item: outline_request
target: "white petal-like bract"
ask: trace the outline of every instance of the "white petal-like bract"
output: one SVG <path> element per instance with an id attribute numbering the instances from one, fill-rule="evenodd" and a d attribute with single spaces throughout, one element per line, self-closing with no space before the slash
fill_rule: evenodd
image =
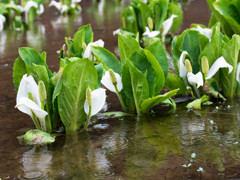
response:
<path id="1" fill-rule="evenodd" d="M 91 61 L 93 57 L 91 50 L 91 47 L 94 46 L 104 47 L 104 40 L 103 42 L 100 38 L 100 40 L 93 42 L 89 43 L 87 46 L 85 51 L 83 55 L 83 58 L 89 58 Z"/>
<path id="2" fill-rule="evenodd" d="M 91 92 L 92 96 L 91 114 L 90 116 L 92 116 L 98 113 L 103 107 L 105 103 L 106 99 L 106 90 L 102 88 L 100 88 L 95 90 L 94 90 Z M 87 115 L 89 112 L 89 107 L 86 102 L 85 100 L 84 106 L 84 110 Z"/>
<path id="3" fill-rule="evenodd" d="M 189 54 L 185 51 L 184 50 L 181 54 L 179 61 L 180 61 L 179 64 L 180 62 L 179 67 L 179 75 L 181 78 L 185 78 L 187 74 L 187 71 L 185 67 L 184 61 L 186 57 L 187 54 Z"/>
<path id="4" fill-rule="evenodd" d="M 145 32 L 143 34 L 144 37 L 148 37 L 151 38 L 155 37 L 160 34 L 160 31 L 152 31 L 152 33 L 148 27 L 145 27 Z"/>
<path id="5" fill-rule="evenodd" d="M 120 29 L 116 29 L 118 30 L 113 31 L 113 34 L 114 36 L 118 34 L 122 34 L 121 33 Z"/>
<path id="6" fill-rule="evenodd" d="M 201 86 L 203 86 L 203 76 L 201 72 L 198 72 L 196 75 L 191 72 L 190 71 L 187 75 L 188 82 L 192 85 L 197 85 L 197 89 L 198 88 Z"/>
<path id="7" fill-rule="evenodd" d="M 208 28 L 202 28 L 202 27 L 198 25 L 196 29 L 199 33 L 206 36 L 209 40 L 210 42 L 212 34 L 212 29 Z"/>
<path id="8" fill-rule="evenodd" d="M 162 36 L 166 36 L 171 27 L 173 23 L 173 19 L 177 17 L 177 15 L 173 15 L 175 14 L 171 15 L 171 17 L 164 21 L 162 25 L 163 30 L 162 35 Z"/>
<path id="9" fill-rule="evenodd" d="M 236 79 L 240 84 L 240 63 L 238 63 L 236 75 Z"/>
<path id="10" fill-rule="evenodd" d="M 102 78 L 101 82 L 106 88 L 112 92 L 117 93 L 113 84 L 112 84 L 109 72 L 108 70 Z M 119 92 L 121 91 L 123 87 L 122 84 L 121 77 L 118 73 L 114 73 L 117 80 L 117 88 Z"/>
<path id="11" fill-rule="evenodd" d="M 52 0 L 49 5 L 50 7 L 53 6 L 55 7 L 60 11 L 62 7 L 61 2 L 57 2 L 54 0 Z"/>
<path id="12" fill-rule="evenodd" d="M 221 57 L 216 60 L 211 67 L 208 72 L 207 75 L 206 79 L 209 79 L 213 77 L 217 72 L 220 68 L 227 68 L 229 69 L 229 73 L 231 73 L 233 69 L 233 67 L 228 63 L 226 61 L 222 55 Z"/>
<path id="13" fill-rule="evenodd" d="M 4 17 L 1 13 L 0 15 L 0 32 L 3 30 L 4 24 L 6 20 L 5 15 Z"/>

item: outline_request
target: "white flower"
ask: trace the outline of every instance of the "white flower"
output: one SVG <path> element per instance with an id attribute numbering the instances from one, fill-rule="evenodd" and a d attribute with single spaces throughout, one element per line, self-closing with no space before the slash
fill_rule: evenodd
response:
<path id="1" fill-rule="evenodd" d="M 0 32 L 3 30 L 4 24 L 6 20 L 5 15 L 4 17 L 1 13 L 0 15 Z"/>
<path id="2" fill-rule="evenodd" d="M 210 42 L 212 34 L 212 29 L 208 28 L 202 28 L 202 27 L 198 25 L 196 29 L 199 33 L 206 36 L 209 40 Z"/>
<path id="3" fill-rule="evenodd" d="M 236 79 L 240 84 L 240 62 L 237 67 L 236 78 Z"/>
<path id="4" fill-rule="evenodd" d="M 54 0 L 52 0 L 49 5 L 49 7 L 53 6 L 61 12 L 62 15 L 65 11 L 69 10 L 68 9 L 68 6 L 66 5 L 62 5 L 61 2 L 57 2 Z"/>
<path id="5" fill-rule="evenodd" d="M 193 152 L 191 155 L 191 158 L 193 158 L 193 160 L 196 156 L 195 152 L 194 154 Z"/>
<path id="6" fill-rule="evenodd" d="M 185 51 L 184 50 L 181 54 L 179 61 L 180 61 L 179 64 L 180 62 L 179 67 L 179 76 L 184 79 L 185 79 L 186 75 L 187 75 L 187 71 L 185 67 L 184 61 L 186 57 L 187 54 L 189 54 Z"/>
<path id="7" fill-rule="evenodd" d="M 31 75 L 29 76 L 26 75 L 28 74 L 25 74 L 22 79 L 19 86 L 19 89 L 18 89 L 16 101 L 17 103 L 16 107 L 22 112 L 27 114 L 33 118 L 33 112 L 39 119 L 43 119 L 48 113 L 45 111 L 41 109 L 41 103 L 39 97 L 39 92 L 37 83 L 35 81 Z M 28 93 L 31 93 L 33 97 L 34 101 L 28 98 Z"/>
<path id="8" fill-rule="evenodd" d="M 227 63 L 223 56 L 222 56 L 216 60 L 209 70 L 207 74 L 206 80 L 207 79 L 209 79 L 213 77 L 217 72 L 220 68 L 227 68 L 229 69 L 229 73 L 231 73 L 233 69 L 233 67 L 229 64 Z"/>
<path id="9" fill-rule="evenodd" d="M 163 30 L 162 33 L 162 37 L 164 40 L 164 38 L 167 34 L 171 27 L 173 23 L 173 19 L 177 17 L 177 15 L 173 15 L 175 14 L 171 15 L 171 17 L 164 21 L 162 25 Z"/>
<path id="10" fill-rule="evenodd" d="M 100 38 L 100 40 L 93 42 L 89 43 L 87 46 L 85 51 L 83 55 L 83 58 L 89 58 L 91 61 L 93 57 L 93 55 L 91 51 L 91 47 L 94 46 L 104 47 L 104 40 L 103 42 Z"/>
<path id="11" fill-rule="evenodd" d="M 38 16 L 39 15 L 43 14 L 44 10 L 44 5 L 43 7 L 42 3 L 37 11 Z"/>
<path id="12" fill-rule="evenodd" d="M 195 75 L 191 72 L 190 71 L 187 75 L 187 76 L 188 81 L 191 85 L 196 86 L 196 84 L 198 89 L 200 86 L 203 86 L 203 76 L 201 72 L 199 72 Z"/>
<path id="13" fill-rule="evenodd" d="M 204 171 L 205 170 L 201 167 L 200 167 L 196 170 L 199 172 L 203 173 Z"/>
<path id="14" fill-rule="evenodd" d="M 98 88 L 100 89 L 93 90 L 92 93 L 91 91 L 92 97 L 91 113 L 90 115 L 89 114 L 89 107 L 86 101 L 85 100 L 84 106 L 84 110 L 86 114 L 88 114 L 89 116 L 92 116 L 98 113 L 103 107 L 105 103 L 106 99 L 106 90 L 102 88 Z"/>
<path id="15" fill-rule="evenodd" d="M 80 0 L 72 0 L 72 3 L 80 3 L 82 1 Z"/>
<path id="16" fill-rule="evenodd" d="M 190 167 L 191 165 L 191 163 L 187 164 L 186 166 L 186 164 L 182 164 L 183 167 Z"/>
<path id="17" fill-rule="evenodd" d="M 152 31 L 152 33 L 148 27 L 145 27 L 145 32 L 143 34 L 144 37 L 148 37 L 151 38 L 155 37 L 160 34 L 160 31 Z"/>
<path id="18" fill-rule="evenodd" d="M 108 70 L 102 78 L 101 82 L 106 88 L 112 92 L 117 93 L 113 84 L 111 80 L 109 71 Z M 121 76 L 119 74 L 115 73 L 114 74 L 117 80 L 117 85 L 116 85 L 119 92 L 121 91 L 123 87 L 121 79 Z"/>
<path id="19" fill-rule="evenodd" d="M 121 33 L 120 29 L 116 29 L 118 30 L 113 31 L 113 34 L 114 36 L 118 34 L 122 34 Z"/>
<path id="20" fill-rule="evenodd" d="M 31 8 L 34 7 L 36 9 L 38 9 L 38 4 L 36 2 L 32 1 L 28 1 L 25 6 L 24 8 L 26 23 L 28 20 L 28 14 Z"/>

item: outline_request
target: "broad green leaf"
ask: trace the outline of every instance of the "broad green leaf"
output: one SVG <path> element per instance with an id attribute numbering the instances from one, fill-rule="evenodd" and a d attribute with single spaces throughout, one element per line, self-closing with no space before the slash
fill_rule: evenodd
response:
<path id="1" fill-rule="evenodd" d="M 84 37 L 86 45 L 90 43 L 91 42 L 93 42 L 93 34 L 92 29 L 90 24 L 82 26 L 81 26 L 78 31 L 82 31 L 80 30 L 84 29 L 84 31 L 85 39 Z"/>
<path id="2" fill-rule="evenodd" d="M 122 12 L 121 17 L 121 21 L 124 28 L 128 31 L 133 33 L 137 33 L 139 31 L 138 27 L 137 18 L 133 7 L 131 6 L 129 6 Z"/>
<path id="3" fill-rule="evenodd" d="M 222 85 L 222 87 L 223 95 L 226 97 L 232 97 L 234 96 L 236 80 L 236 76 L 237 66 L 240 48 L 240 36 L 238 35 L 234 35 L 232 39 L 227 43 L 223 49 L 223 56 L 227 62 L 228 63 L 233 66 L 233 70 L 229 75 L 228 73 L 228 69 L 224 68 L 225 69 L 220 69 L 220 81 Z"/>
<path id="4" fill-rule="evenodd" d="M 179 90 L 180 89 L 177 89 L 170 91 L 162 95 L 160 95 L 150 98 L 147 99 L 142 102 L 141 106 L 143 113 L 148 113 L 152 108 L 160 103 L 164 102 L 164 101 L 173 96 L 176 95 Z"/>
<path id="5" fill-rule="evenodd" d="M 98 79 L 98 83 L 97 87 L 98 89 L 101 85 L 101 81 L 103 74 L 103 65 L 101 64 L 97 64 L 96 66 L 95 64 L 96 71 L 97 69 Z"/>
<path id="6" fill-rule="evenodd" d="M 170 73 L 168 73 L 168 76 L 165 83 L 165 87 L 169 90 L 173 90 L 179 88 L 178 94 L 185 95 L 187 94 L 187 90 L 183 81 L 180 77 L 174 74 Z"/>
<path id="7" fill-rule="evenodd" d="M 137 69 L 130 61 L 129 64 L 129 70 L 131 78 L 131 83 L 134 100 L 136 109 L 138 114 L 140 114 L 142 113 L 141 106 L 142 102 L 149 97 L 149 89 L 147 80 L 142 72 Z"/>
<path id="8" fill-rule="evenodd" d="M 168 104 L 170 105 L 172 113 L 173 112 L 175 112 L 176 108 L 176 104 L 174 100 L 171 98 L 169 98 L 164 101 L 163 102 L 163 103 Z"/>
<path id="9" fill-rule="evenodd" d="M 96 89 L 98 82 L 98 77 L 97 72 L 94 65 L 90 60 L 86 59 L 80 59 L 68 64 L 64 69 L 62 77 L 62 88 L 60 93 L 58 97 L 58 107 L 60 116 L 63 123 L 66 129 L 67 133 L 78 130 L 83 123 L 86 118 L 86 114 L 85 114 L 83 106 L 84 106 L 86 90 L 89 86 L 92 90 Z"/>
<path id="10" fill-rule="evenodd" d="M 153 1 L 151 4 L 153 8 L 154 20 L 155 26 L 155 30 L 161 30 L 161 27 L 163 22 L 167 15 L 168 3 L 170 1 L 166 0 L 161 0 L 157 1 Z"/>
<path id="11" fill-rule="evenodd" d="M 201 104 L 205 102 L 209 101 L 209 96 L 203 95 L 202 97 L 193 101 L 186 106 L 188 109 L 192 109 L 199 110 L 201 109 Z"/>
<path id="12" fill-rule="evenodd" d="M 146 78 L 148 82 L 149 90 L 149 96 L 152 97 L 160 93 L 161 90 L 164 85 L 165 81 L 165 79 L 164 74 L 161 67 L 158 62 L 155 58 L 149 51 L 145 50 L 140 50 L 136 52 L 135 52 L 130 59 L 138 69 L 139 70 L 144 74 L 146 73 Z"/>
<path id="13" fill-rule="evenodd" d="M 178 17 L 174 18 L 172 26 L 170 30 L 170 32 L 175 33 L 179 28 L 182 23 L 183 17 L 183 13 L 182 9 L 179 4 L 179 3 L 172 1 L 174 2 L 169 3 L 168 10 L 168 17 L 169 17 L 174 14 L 174 15 L 178 15 L 176 16 Z"/>
<path id="14" fill-rule="evenodd" d="M 28 73 L 27 72 L 24 61 L 20 58 L 22 57 L 18 57 L 15 61 L 13 67 L 13 80 L 14 86 L 16 91 L 18 91 L 18 88 L 20 84 L 20 82 L 24 74 Z"/>
<path id="15" fill-rule="evenodd" d="M 91 50 L 95 57 L 97 57 L 98 61 L 103 64 L 104 69 L 108 70 L 109 68 L 112 69 L 113 69 L 113 71 L 119 74 L 121 74 L 121 65 L 118 59 L 110 52 L 106 49 L 102 47 L 92 47 Z"/>
<path id="16" fill-rule="evenodd" d="M 52 102 L 54 106 L 54 102 L 60 93 L 62 86 L 62 78 L 60 78 L 55 87 L 53 93 L 52 98 Z"/>
<path id="17" fill-rule="evenodd" d="M 83 43 L 85 43 L 85 34 L 84 29 L 80 29 L 82 30 L 78 30 L 75 34 L 73 40 L 73 46 L 75 55 L 77 53 L 79 55 L 78 51 L 79 52 L 82 52 L 83 50 Z M 81 57 L 80 55 L 79 57 Z"/>
<path id="18" fill-rule="evenodd" d="M 135 39 L 128 35 L 123 35 L 119 34 L 118 37 L 118 45 L 120 53 L 121 63 L 123 66 L 127 59 L 129 59 L 133 54 L 133 53 L 140 49 L 140 45 L 139 44 Z"/>
<path id="19" fill-rule="evenodd" d="M 166 52 L 161 42 L 162 41 L 158 41 L 153 44 L 147 47 L 146 50 L 150 51 L 151 53 L 156 59 L 160 65 L 164 73 L 165 79 L 167 78 L 168 73 L 168 69 L 169 65 L 168 64 L 168 60 Z"/>

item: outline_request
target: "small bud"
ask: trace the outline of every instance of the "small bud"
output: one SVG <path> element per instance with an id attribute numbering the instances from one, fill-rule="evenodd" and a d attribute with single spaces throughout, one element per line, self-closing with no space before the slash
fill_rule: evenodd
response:
<path id="1" fill-rule="evenodd" d="M 186 59 L 185 62 L 185 67 L 188 73 L 191 72 L 192 72 L 192 67 L 190 62 L 189 59 Z"/>
<path id="2" fill-rule="evenodd" d="M 109 71 L 110 78 L 113 85 L 116 86 L 117 84 L 117 79 L 115 75 L 113 70 L 111 68 Z"/>
<path id="3" fill-rule="evenodd" d="M 152 29 L 153 31 L 153 21 L 151 17 L 148 17 L 147 22 L 148 20 L 148 25 L 151 31 Z"/>
<path id="4" fill-rule="evenodd" d="M 122 21 L 123 27 L 126 28 L 126 21 L 124 17 L 123 16 Z"/>
<path id="5" fill-rule="evenodd" d="M 28 98 L 34 102 L 34 100 L 33 96 L 31 92 L 28 92 Z"/>
<path id="6" fill-rule="evenodd" d="M 203 74 L 207 74 L 209 70 L 209 64 L 208 60 L 206 56 L 203 56 L 201 59 L 201 66 Z"/>
<path id="7" fill-rule="evenodd" d="M 86 93 L 86 102 L 88 106 L 91 106 L 92 102 L 92 96 L 91 89 L 89 88 L 87 88 Z"/>
<path id="8" fill-rule="evenodd" d="M 45 103 L 47 99 L 47 94 L 44 82 L 41 80 L 41 82 L 40 80 L 38 84 L 39 92 L 39 98 L 41 103 Z"/>
<path id="9" fill-rule="evenodd" d="M 85 42 L 83 42 L 82 46 L 84 52 L 86 50 L 87 46 Z"/>

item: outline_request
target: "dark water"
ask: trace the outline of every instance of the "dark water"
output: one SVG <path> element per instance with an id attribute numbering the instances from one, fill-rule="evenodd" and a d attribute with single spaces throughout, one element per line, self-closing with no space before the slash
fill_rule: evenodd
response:
<path id="1" fill-rule="evenodd" d="M 187 111 L 185 107 L 186 103 L 178 103 L 176 113 L 172 114 L 165 113 L 166 107 L 157 107 L 162 110 L 153 116 L 139 118 L 135 117 L 129 117 L 117 119 L 108 119 L 100 118 L 94 126 L 90 128 L 89 133 L 69 136 L 60 136 L 56 138 L 56 142 L 48 146 L 36 147 L 20 145 L 16 137 L 22 134 L 26 130 L 34 127 L 31 119 L 14 108 L 16 95 L 12 81 L 12 68 L 14 61 L 18 56 L 18 47 L 28 46 L 47 52 L 47 63 L 52 71 L 56 71 L 59 65 L 56 52 L 63 45 L 65 36 L 73 36 L 74 32 L 82 25 L 91 23 L 93 28 L 95 41 L 101 38 L 105 41 L 105 47 L 111 51 L 117 54 L 117 37 L 112 36 L 112 31 L 120 27 L 119 15 L 129 2 L 122 2 L 110 0 L 98 4 L 88 0 L 83 0 L 81 14 L 74 17 L 64 17 L 57 15 L 54 8 L 48 9 L 40 19 L 40 22 L 36 22 L 28 31 L 20 32 L 6 30 L 0 34 L 0 115 L 0 178 L 5 179 L 235 179 L 240 177 L 239 122 L 240 124 L 239 99 L 231 100 L 224 103 L 208 107 L 204 107 L 202 111 Z M 190 26 L 191 23 L 201 23 L 207 25 L 210 16 L 210 12 L 205 1 L 201 0 L 196 0 L 183 5 L 184 13 L 184 23 L 179 32 Z M 116 97 L 112 94 L 108 94 L 109 110 L 119 110 L 119 104 L 115 103 Z M 191 153 L 196 153 L 196 157 L 188 169 L 181 165 L 190 163 Z M 206 172 L 201 173 L 196 170 L 202 166 Z"/>

